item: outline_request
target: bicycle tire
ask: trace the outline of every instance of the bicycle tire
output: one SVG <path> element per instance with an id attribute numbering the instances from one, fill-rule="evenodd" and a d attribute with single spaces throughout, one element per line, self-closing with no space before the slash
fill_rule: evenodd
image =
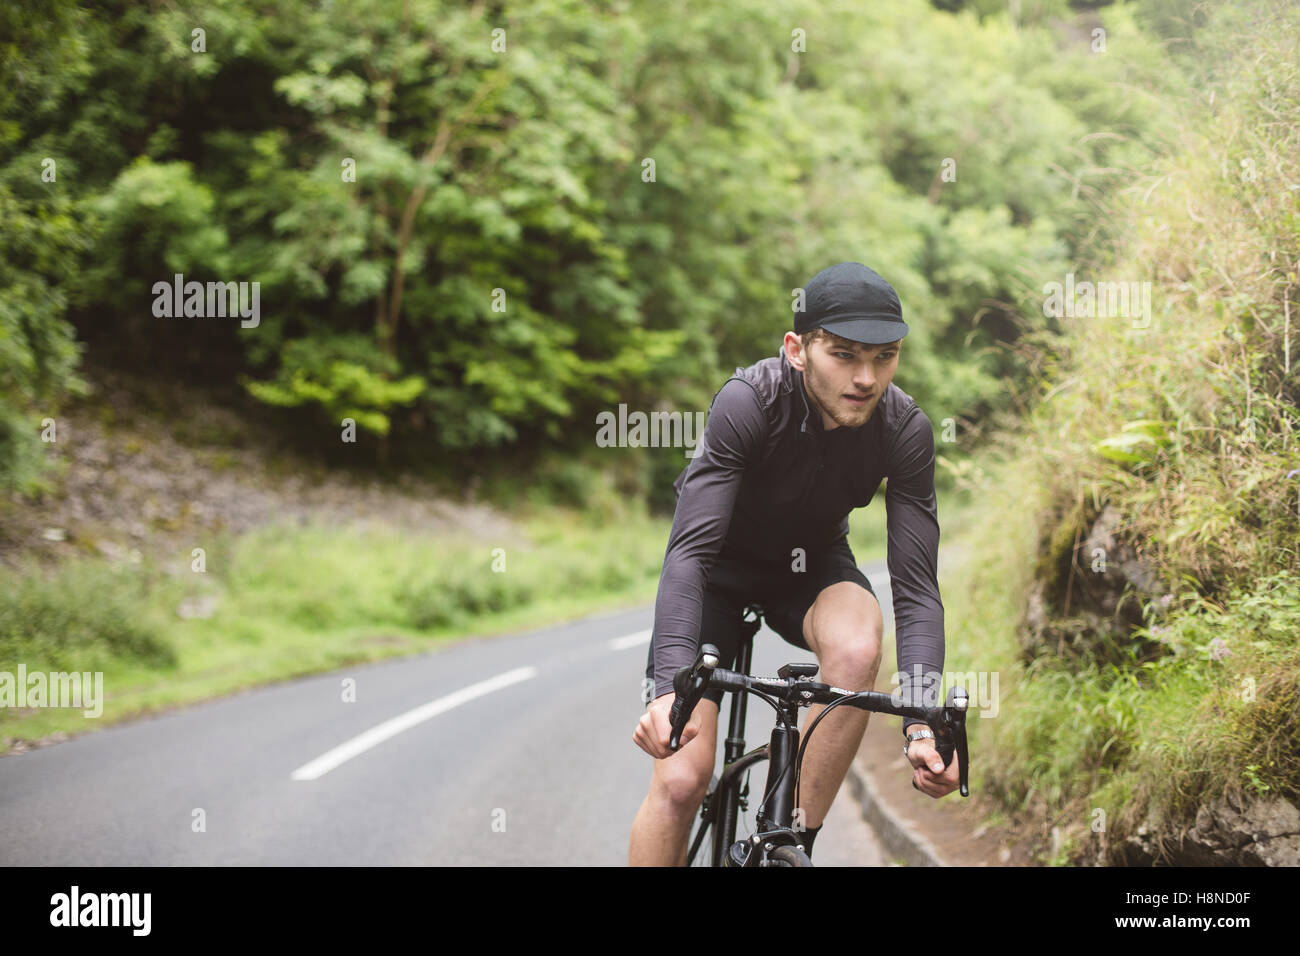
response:
<path id="1" fill-rule="evenodd" d="M 793 846 L 778 846 L 770 853 L 771 859 L 782 862 L 789 866 L 804 867 L 813 867 L 811 861 L 805 851 Z"/>
<path id="2" fill-rule="evenodd" d="M 738 802 L 743 779 L 754 767 L 767 761 L 767 747 L 764 745 L 744 755 L 723 771 L 728 777 L 727 785 L 733 789 L 734 819 L 730 825 L 731 833 L 725 833 L 727 822 L 721 816 L 717 796 L 721 784 L 719 775 L 712 776 L 706 800 L 710 806 L 709 819 L 704 818 L 703 804 L 692 829 L 687 845 L 688 854 L 687 865 L 693 867 L 712 867 L 712 848 L 715 840 L 726 839 L 721 851 L 725 854 L 741 829 L 741 824 L 748 824 L 746 830 L 753 832 L 754 818 L 763 796 L 763 785 L 761 781 L 756 788 L 751 788 L 747 798 L 748 808 L 742 812 Z M 695 854 L 690 852 L 703 831 L 704 836 Z"/>
<path id="3" fill-rule="evenodd" d="M 712 811 L 707 819 L 705 815 L 704 805 L 712 803 L 717 789 L 719 778 L 715 773 L 711 779 L 707 794 L 692 828 L 687 845 L 688 856 L 687 867 L 712 867 L 712 850 L 713 840 L 718 828 L 712 825 L 715 815 Z M 694 847 L 695 853 L 691 852 Z"/>

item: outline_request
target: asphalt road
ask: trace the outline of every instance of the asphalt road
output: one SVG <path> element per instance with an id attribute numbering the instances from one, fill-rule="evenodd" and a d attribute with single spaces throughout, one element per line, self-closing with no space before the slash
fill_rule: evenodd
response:
<path id="1" fill-rule="evenodd" d="M 647 790 L 653 761 L 630 741 L 643 706 L 639 696 L 653 610 L 648 607 L 518 635 L 469 641 L 422 656 L 363 666 L 262 688 L 80 736 L 63 743 L 0 759 L 0 865 L 625 865 L 630 824 Z M 814 857 L 819 865 L 881 865 L 881 851 L 844 788 L 819 839 Z M 785 661 L 814 659 L 765 628 L 756 638 L 754 673 L 773 673 Z M 756 702 L 749 708 L 749 746 L 765 741 L 773 724 L 770 709 Z M 888 577 L 882 565 L 863 567 L 882 599 L 889 629 Z M 344 701 L 346 680 L 355 681 L 355 701 Z"/>

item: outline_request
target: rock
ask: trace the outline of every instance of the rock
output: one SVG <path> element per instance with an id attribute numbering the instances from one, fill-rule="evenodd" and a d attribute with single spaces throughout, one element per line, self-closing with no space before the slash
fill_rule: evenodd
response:
<path id="1" fill-rule="evenodd" d="M 95 545 L 96 549 L 106 557 L 111 560 L 117 560 L 121 558 L 123 554 L 123 549 L 114 542 L 106 540 L 96 540 Z"/>
<path id="2" fill-rule="evenodd" d="M 1044 589 L 1043 582 L 1040 578 L 1034 584 L 1030 591 L 1028 598 L 1026 616 L 1026 623 L 1031 632 L 1035 634 L 1041 634 L 1046 628 L 1048 624 L 1048 618 L 1043 593 Z"/>
<path id="3" fill-rule="evenodd" d="M 1300 866 L 1300 810 L 1284 798 L 1239 798 L 1229 794 L 1198 810 L 1196 823 L 1187 837 L 1188 842 L 1232 865 Z"/>
<path id="4" fill-rule="evenodd" d="M 210 618 L 214 615 L 218 605 L 218 598 L 214 595 L 203 595 L 196 597 L 192 597 L 182 600 L 177 610 L 178 616 L 184 619 L 205 619 Z"/>
<path id="5" fill-rule="evenodd" d="M 1074 653 L 1105 660 L 1130 642 L 1133 629 L 1143 624 L 1142 604 L 1147 600 L 1158 603 L 1167 589 L 1122 534 L 1122 513 L 1114 504 L 1107 504 L 1075 546 L 1071 526 L 1062 525 L 1057 529 L 1028 596 L 1021 641 L 1027 660 L 1046 653 Z"/>
<path id="6" fill-rule="evenodd" d="M 1179 866 L 1279 866 L 1294 867 L 1300 865 L 1300 810 L 1284 798 L 1261 798 L 1228 794 L 1201 806 L 1193 826 L 1157 839 L 1149 822 L 1141 823 L 1107 863 L 1134 866 L 1170 865 Z"/>
<path id="7" fill-rule="evenodd" d="M 1107 504 L 1095 521 L 1088 535 L 1081 544 L 1076 560 L 1085 573 L 1075 575 L 1075 583 L 1090 599 L 1091 608 L 1108 613 L 1119 608 L 1127 586 L 1140 597 L 1154 598 L 1165 591 L 1156 575 L 1139 557 L 1134 547 L 1118 534 L 1123 515 L 1114 504 Z M 1138 607 L 1129 608 L 1130 616 L 1138 617 Z M 1104 562 L 1104 570 L 1092 570 L 1102 565 L 1099 556 Z"/>

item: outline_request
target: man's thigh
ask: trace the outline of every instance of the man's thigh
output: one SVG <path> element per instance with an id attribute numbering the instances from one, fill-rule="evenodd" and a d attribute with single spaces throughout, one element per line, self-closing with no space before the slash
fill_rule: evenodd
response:
<path id="1" fill-rule="evenodd" d="M 880 606 L 866 576 L 854 565 L 839 561 L 811 568 L 807 583 L 796 589 L 791 596 L 768 607 L 765 621 L 789 643 L 810 650 L 821 659 L 825 651 L 834 649 L 837 644 L 873 639 L 878 646 L 884 628 Z"/>
<path id="2" fill-rule="evenodd" d="M 746 608 L 755 598 L 763 593 L 763 578 L 754 571 L 740 564 L 729 562 L 718 562 L 712 571 L 703 594 L 698 647 L 711 643 L 719 649 L 720 666 L 725 669 L 733 669 L 741 641 L 749 639 L 754 629 L 745 619 Z M 712 688 L 705 693 L 705 698 L 721 709 L 724 693 L 720 688 Z M 652 641 L 647 657 L 646 677 L 653 684 L 655 651 Z"/>
<path id="3" fill-rule="evenodd" d="M 804 615 L 802 630 L 805 641 L 821 662 L 825 662 L 827 655 L 843 656 L 847 655 L 879 657 L 883 628 L 882 613 L 874 593 L 853 581 L 839 581 L 824 588 Z"/>

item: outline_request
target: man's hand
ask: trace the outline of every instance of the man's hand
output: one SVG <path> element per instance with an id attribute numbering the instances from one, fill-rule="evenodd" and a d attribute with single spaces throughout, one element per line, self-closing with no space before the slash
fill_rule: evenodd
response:
<path id="1" fill-rule="evenodd" d="M 673 755 L 673 751 L 668 747 L 671 734 L 670 711 L 676 695 L 670 692 L 655 699 L 641 717 L 633 736 L 634 742 L 643 750 L 656 759 L 662 759 Z M 697 718 L 693 713 L 682 731 L 679 749 L 698 734 L 699 728 Z"/>
<path id="2" fill-rule="evenodd" d="M 956 753 L 945 770 L 942 758 L 938 753 L 932 739 L 920 738 L 910 743 L 907 756 L 913 767 L 913 787 L 937 799 L 957 789 L 959 782 L 959 760 Z"/>

